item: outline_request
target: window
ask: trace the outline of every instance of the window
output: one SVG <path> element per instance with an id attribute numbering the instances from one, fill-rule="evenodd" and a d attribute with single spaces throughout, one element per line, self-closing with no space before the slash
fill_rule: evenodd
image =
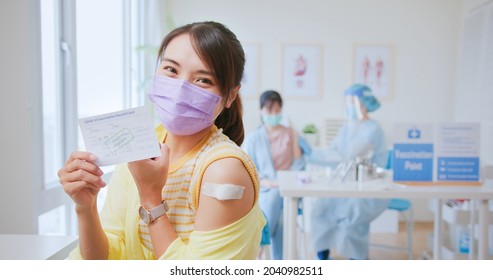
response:
<path id="1" fill-rule="evenodd" d="M 125 100 L 124 81 L 124 58 L 123 23 L 123 1 L 119 0 L 86 0 L 76 1 L 77 77 L 77 89 L 78 117 L 81 118 L 124 109 Z M 79 136 L 79 148 L 82 148 L 82 141 Z"/>
<path id="2" fill-rule="evenodd" d="M 59 120 L 61 119 L 60 110 L 60 101 L 59 76 L 59 61 L 58 52 L 56 46 L 59 34 L 57 34 L 58 20 L 56 16 L 57 0 L 43 0 L 41 7 L 41 41 L 42 63 L 42 94 L 43 126 L 44 161 L 44 185 L 46 188 L 55 187 L 57 179 L 57 171 L 62 163 L 62 136 L 61 125 Z"/>
<path id="3" fill-rule="evenodd" d="M 456 120 L 465 121 L 479 121 L 485 123 L 493 123 L 493 111 L 490 107 L 493 102 L 493 96 L 490 89 L 490 80 L 493 75 L 493 36 L 493 2 L 488 2 L 467 13 L 464 18 L 464 22 L 458 81 L 458 89 L 455 102 L 455 116 Z"/>
<path id="4" fill-rule="evenodd" d="M 136 79 L 132 79 L 132 69 L 138 62 L 132 62 L 136 41 L 133 37 L 138 29 L 136 20 L 143 2 L 126 0 L 86 0 L 82 1 L 68 0 L 38 0 L 40 4 L 42 65 L 43 137 L 44 184 L 39 197 L 38 234 L 65 235 L 76 234 L 76 221 L 72 203 L 58 182 L 57 172 L 73 150 L 84 150 L 83 141 L 78 126 L 77 119 L 84 117 L 101 114 L 141 105 L 143 101 L 139 92 Z M 108 181 L 112 171 L 112 167 L 102 168 L 107 175 L 102 179 Z M 100 191 L 98 206 L 102 206 L 106 191 Z"/>
<path id="5" fill-rule="evenodd" d="M 66 230 L 67 226 L 66 223 L 67 221 L 66 216 L 67 210 L 65 205 L 62 205 L 46 212 L 38 216 L 38 233 L 41 235 L 66 235 Z"/>

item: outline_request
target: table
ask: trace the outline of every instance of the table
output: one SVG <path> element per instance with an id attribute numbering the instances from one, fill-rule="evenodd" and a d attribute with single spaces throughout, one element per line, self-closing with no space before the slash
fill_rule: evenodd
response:
<path id="1" fill-rule="evenodd" d="M 78 245 L 78 238 L 73 236 L 46 236 L 36 235 L 14 234 L 0 234 L 0 260 L 58 260 L 67 258 L 68 254 Z"/>
<path id="2" fill-rule="evenodd" d="M 284 259 L 294 259 L 296 255 L 296 225 L 297 207 L 299 199 L 303 197 L 360 198 L 369 198 L 436 199 L 441 206 L 444 199 L 470 199 L 479 201 L 479 220 L 478 259 L 486 259 L 488 248 L 488 200 L 493 199 L 493 181 L 489 180 L 481 186 L 407 186 L 395 183 L 387 179 L 370 180 L 363 183 L 354 182 L 348 183 L 330 183 L 327 177 L 321 177 L 308 183 L 301 183 L 297 177 L 298 172 L 292 171 L 278 171 L 278 177 L 280 192 L 284 199 L 284 238 L 283 242 L 284 254 Z M 442 208 L 438 206 L 434 216 L 434 226 L 433 255 L 434 259 L 441 259 L 442 231 Z"/>

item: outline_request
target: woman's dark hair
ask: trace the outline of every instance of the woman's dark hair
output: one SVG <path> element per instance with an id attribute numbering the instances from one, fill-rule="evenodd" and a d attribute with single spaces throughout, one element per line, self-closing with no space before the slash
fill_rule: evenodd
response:
<path id="1" fill-rule="evenodd" d="M 273 90 L 268 90 L 264 92 L 263 92 L 261 96 L 260 97 L 260 109 L 261 109 L 267 106 L 268 109 L 270 109 L 274 103 L 278 103 L 282 108 L 283 102 L 281 96 L 279 93 Z"/>
<path id="2" fill-rule="evenodd" d="M 162 58 L 165 50 L 172 39 L 182 34 L 189 34 L 194 49 L 203 62 L 211 69 L 217 81 L 224 102 L 226 103 L 233 91 L 235 87 L 240 85 L 243 74 L 245 61 L 245 57 L 243 49 L 237 37 L 225 26 L 216 22 L 207 21 L 203 22 L 192 23 L 178 28 L 169 33 L 163 40 L 159 49 L 158 55 L 158 59 Z M 239 92 L 229 109 L 225 107 L 215 121 L 216 126 L 223 129 L 223 133 L 238 145 L 241 145 L 244 139 L 244 128 L 242 118 L 242 104 Z"/>

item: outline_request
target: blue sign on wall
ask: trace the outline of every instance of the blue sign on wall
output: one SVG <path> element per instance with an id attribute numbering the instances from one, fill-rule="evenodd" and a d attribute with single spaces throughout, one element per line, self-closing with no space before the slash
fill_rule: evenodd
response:
<path id="1" fill-rule="evenodd" d="M 401 143 L 399 144 L 394 144 L 393 157 L 393 181 L 433 181 L 433 160 L 434 156 L 433 151 L 433 144 L 408 144 Z"/>

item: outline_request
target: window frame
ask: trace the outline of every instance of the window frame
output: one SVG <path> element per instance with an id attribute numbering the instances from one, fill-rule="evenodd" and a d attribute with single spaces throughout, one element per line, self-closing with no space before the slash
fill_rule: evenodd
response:
<path id="1" fill-rule="evenodd" d="M 78 149 L 78 122 L 77 85 L 77 58 L 76 25 L 76 0 L 55 0 L 55 22 L 55 40 L 59 42 L 58 49 L 55 43 L 55 58 L 58 62 L 56 71 L 55 88 L 60 91 L 56 94 L 60 99 L 57 108 L 60 119 L 58 124 L 61 131 L 61 156 L 60 162 L 61 166 L 72 152 Z M 78 235 L 77 220 L 73 202 L 65 192 L 58 181 L 45 182 L 44 173 L 44 160 L 46 156 L 44 149 L 44 126 L 43 121 L 42 94 L 39 96 L 33 96 L 33 102 L 37 104 L 33 111 L 33 118 L 39 125 L 37 131 L 32 132 L 43 140 L 35 142 L 35 150 L 41 151 L 41 158 L 37 161 L 42 167 L 37 181 L 41 182 L 35 191 L 38 203 L 35 214 L 36 227 L 39 233 L 38 216 L 61 206 L 65 206 L 65 227 L 64 232 L 68 235 Z M 139 20 L 131 22 L 131 16 L 135 14 L 141 20 L 143 1 L 138 0 L 135 4 L 130 0 L 123 0 L 123 20 L 122 24 L 123 32 L 123 79 L 124 83 L 123 102 L 125 109 L 143 104 L 143 99 L 131 88 L 135 82 L 132 78 L 132 44 L 135 31 L 141 29 Z M 41 0 L 36 1 L 39 19 L 41 21 Z M 108 181 L 112 174 L 112 170 L 103 176 L 103 180 Z M 131 9 L 138 7 L 137 13 L 133 13 Z M 42 72 L 40 67 L 39 75 L 42 82 Z M 41 25 L 39 25 L 38 34 L 41 34 Z M 41 35 L 39 35 L 39 46 L 41 46 Z M 141 66 L 137 71 L 141 72 Z"/>

